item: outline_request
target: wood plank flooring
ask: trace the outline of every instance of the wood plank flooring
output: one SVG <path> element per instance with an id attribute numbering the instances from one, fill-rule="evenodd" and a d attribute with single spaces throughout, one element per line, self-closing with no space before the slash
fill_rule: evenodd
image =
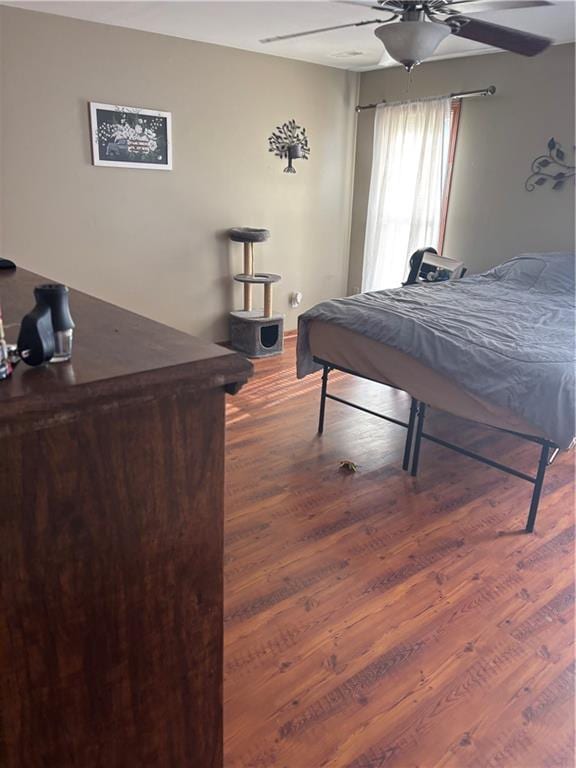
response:
<path id="1" fill-rule="evenodd" d="M 329 400 L 325 435 L 316 436 L 320 377 L 295 380 L 293 338 L 283 356 L 256 362 L 256 376 L 236 397 L 228 399 L 226 548 L 225 564 L 225 768 L 571 768 L 574 764 L 574 535 L 573 454 L 561 454 L 548 471 L 534 535 L 523 534 L 532 486 L 425 441 L 417 480 L 400 470 L 405 430 Z M 539 448 L 431 410 L 426 429 L 533 473 Z M 402 419 L 409 408 L 407 395 L 332 372 L 330 391 Z M 341 474 L 339 460 L 349 459 L 360 465 L 357 474 Z"/>

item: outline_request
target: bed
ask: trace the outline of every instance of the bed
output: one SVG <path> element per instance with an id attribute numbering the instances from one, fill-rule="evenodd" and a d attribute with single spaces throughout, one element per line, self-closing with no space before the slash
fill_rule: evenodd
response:
<path id="1" fill-rule="evenodd" d="M 417 472 L 422 439 L 433 441 L 535 484 L 526 529 L 533 531 L 546 468 L 560 451 L 573 445 L 575 432 L 574 339 L 574 254 L 550 253 L 546 254 L 523 254 L 485 273 L 436 285 L 417 285 L 386 291 L 374 292 L 320 303 L 299 318 L 298 377 L 323 369 L 319 432 L 323 430 L 326 399 L 343 400 L 328 393 L 328 375 L 333 368 L 406 391 L 413 398 L 406 422 L 375 414 L 408 429 L 402 468 Z M 537 443 L 541 448 L 536 476 L 531 476 L 428 434 L 424 428 L 426 407 L 434 407 Z"/>

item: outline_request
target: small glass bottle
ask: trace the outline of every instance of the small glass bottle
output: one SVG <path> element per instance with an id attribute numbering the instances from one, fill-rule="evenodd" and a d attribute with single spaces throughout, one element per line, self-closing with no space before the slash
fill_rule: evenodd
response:
<path id="1" fill-rule="evenodd" d="M 2 317 L 2 313 L 1 304 L 0 305 L 0 380 L 6 379 L 12 374 L 12 365 L 9 358 L 7 346 L 5 339 Z"/>

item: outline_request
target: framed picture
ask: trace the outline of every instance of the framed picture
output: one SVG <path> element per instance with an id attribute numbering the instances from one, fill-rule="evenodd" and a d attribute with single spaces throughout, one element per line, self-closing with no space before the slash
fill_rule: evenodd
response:
<path id="1" fill-rule="evenodd" d="M 99 166 L 122 167 L 161 170 L 172 170 L 171 113 L 154 110 L 90 102 L 90 115 L 93 164 Z"/>

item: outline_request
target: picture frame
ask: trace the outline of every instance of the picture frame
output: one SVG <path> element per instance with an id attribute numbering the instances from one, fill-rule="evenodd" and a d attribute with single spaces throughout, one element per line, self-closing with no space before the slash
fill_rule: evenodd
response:
<path id="1" fill-rule="evenodd" d="M 93 165 L 111 167 L 156 170 L 172 170 L 172 140 L 171 135 L 172 113 L 144 108 L 132 107 L 94 102 L 89 103 L 92 156 Z"/>

